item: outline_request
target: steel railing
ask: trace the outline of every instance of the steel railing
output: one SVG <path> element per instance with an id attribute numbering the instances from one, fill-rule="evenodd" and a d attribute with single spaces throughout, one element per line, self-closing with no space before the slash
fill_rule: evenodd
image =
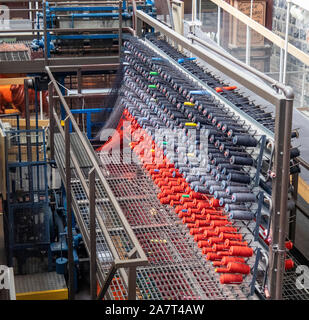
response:
<path id="1" fill-rule="evenodd" d="M 49 67 L 45 67 L 50 79 L 49 88 L 50 128 L 49 137 L 51 153 L 51 158 L 55 158 L 58 167 L 63 181 L 66 187 L 68 209 L 72 206 L 81 230 L 90 257 L 91 271 L 92 297 L 96 296 L 94 271 L 96 268 L 101 289 L 97 298 L 100 299 L 104 297 L 117 271 L 119 272 L 128 291 L 128 299 L 136 299 L 136 267 L 146 265 L 148 260 L 125 216 L 107 181 L 102 172 L 101 164 L 84 134 L 80 130 L 78 125 Z M 54 95 L 57 95 L 65 113 L 64 126 L 56 111 Z M 110 259 L 102 260 L 102 256 L 108 254 L 101 251 L 104 246 L 108 249 Z M 120 237 L 123 245 L 126 241 L 126 249 L 119 248 L 119 241 Z M 85 216 L 80 207 L 88 211 L 88 216 L 85 221 Z M 56 144 L 61 145 L 59 151 L 55 154 Z M 118 230 L 118 237 L 114 238 L 115 230 Z M 78 199 L 82 194 L 83 200 Z M 56 127 L 59 133 L 54 132 Z M 76 141 L 73 146 L 73 137 Z M 64 147 L 61 155 L 61 146 Z M 68 233 L 70 228 L 68 220 Z M 124 268 L 129 269 L 126 273 Z"/>

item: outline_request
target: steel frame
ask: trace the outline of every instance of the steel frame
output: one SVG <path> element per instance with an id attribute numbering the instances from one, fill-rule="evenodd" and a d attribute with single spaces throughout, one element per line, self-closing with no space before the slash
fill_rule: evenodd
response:
<path id="1" fill-rule="evenodd" d="M 15 36 L 20 40 L 26 40 L 33 39 L 35 34 L 40 35 L 44 35 L 44 58 L 32 60 L 22 61 L 1 61 L 0 65 L 2 73 L 45 73 L 45 66 L 56 66 L 61 67 L 62 71 L 67 71 L 71 66 L 78 65 L 82 66 L 87 65 L 101 65 L 102 69 L 100 70 L 113 70 L 114 66 L 109 66 L 109 64 L 113 65 L 118 63 L 120 58 L 120 52 L 121 46 L 120 46 L 123 36 L 123 32 L 128 32 L 132 34 L 133 30 L 131 28 L 122 26 L 122 16 L 120 13 L 119 28 L 97 28 L 87 29 L 83 28 L 61 29 L 51 29 L 47 27 L 46 16 L 46 10 L 45 1 L 38 1 L 42 4 L 42 8 L 36 9 L 30 9 L 27 11 L 36 12 L 41 12 L 43 9 L 43 23 L 44 27 L 43 30 L 34 29 L 34 24 L 32 30 L 0 30 L 0 37 L 3 36 L 8 37 L 8 34 L 12 34 L 12 37 Z M 85 57 L 72 57 L 50 58 L 48 54 L 48 48 L 47 43 L 48 39 L 47 35 L 51 32 L 57 34 L 64 34 L 63 36 L 71 32 L 78 33 L 83 31 L 100 33 L 101 32 L 119 32 L 115 35 L 119 40 L 119 50 L 118 55 L 112 56 L 105 56 L 97 57 L 93 56 Z M 121 13 L 123 9 L 123 1 L 115 1 L 111 2 L 102 2 L 103 5 L 111 4 L 117 7 Z M 57 5 L 64 4 L 74 4 L 75 2 L 52 1 L 51 4 L 54 3 Z M 88 3 L 93 5 L 93 3 L 89 2 L 78 3 L 78 5 L 85 5 Z M 96 5 L 100 5 L 99 1 Z M 9 1 L 12 2 L 19 2 L 17 1 Z"/>
<path id="2" fill-rule="evenodd" d="M 287 204 L 289 180 L 289 164 L 290 158 L 291 136 L 293 102 L 294 96 L 292 88 L 277 82 L 263 74 L 263 80 L 267 80 L 277 91 L 281 90 L 282 94 L 280 94 L 269 87 L 257 82 L 248 74 L 238 68 L 227 64 L 221 59 L 214 55 L 210 52 L 195 45 L 188 39 L 178 34 L 158 21 L 138 9 L 136 13 L 137 19 L 137 26 L 136 33 L 140 38 L 143 34 L 143 22 L 152 27 L 170 40 L 188 50 L 193 54 L 205 61 L 215 68 L 243 85 L 250 90 L 276 106 L 274 146 L 274 161 L 272 171 L 276 174 L 273 180 L 272 195 L 272 205 L 271 234 L 272 242 L 270 246 L 270 272 L 269 288 L 272 299 L 282 299 L 282 286 L 283 282 L 285 247 L 284 245 L 286 233 Z M 210 45 L 207 45 L 208 49 L 220 56 L 225 56 L 219 51 Z M 245 65 L 243 68 L 248 71 L 253 72 L 252 68 Z M 254 74 L 261 76 L 261 75 L 254 71 Z M 231 60 L 229 56 L 224 58 Z M 191 40 L 196 40 L 193 36 Z"/>
<path id="3" fill-rule="evenodd" d="M 97 299 L 101 299 L 105 296 L 114 276 L 118 269 L 123 279 L 128 290 L 128 299 L 136 299 L 136 266 L 147 266 L 148 260 L 137 239 L 126 219 L 122 211 L 101 170 L 100 163 L 89 144 L 80 130 L 70 109 L 65 100 L 50 68 L 46 66 L 46 71 L 51 81 L 49 84 L 49 93 L 52 98 L 49 105 L 51 125 L 49 129 L 49 138 L 51 150 L 51 156 L 55 159 L 59 169 L 62 180 L 66 182 L 66 193 L 72 195 L 71 201 L 68 201 L 68 208 L 71 204 L 82 233 L 90 259 L 91 271 L 91 296 L 95 297 L 94 280 L 94 271 L 96 267 L 98 280 L 100 284 L 101 289 Z M 114 216 L 119 220 L 120 225 L 123 231 L 132 247 L 126 258 L 120 256 L 111 237 L 110 231 L 103 221 L 94 193 L 107 199 Z M 86 205 L 89 206 L 91 224 L 93 227 L 94 221 L 94 212 L 97 225 L 95 229 L 85 227 L 85 223 L 73 190 L 72 189 L 72 179 L 78 180 L 82 187 L 82 191 L 86 197 Z M 99 260 L 97 254 L 99 250 L 95 250 L 94 230 L 98 237 L 98 229 L 104 242 L 112 255 L 112 260 L 107 271 Z M 80 166 L 76 152 L 72 147 L 71 138 L 75 134 L 81 143 L 79 152 L 84 150 L 88 157 L 88 162 L 89 170 L 86 177 Z M 66 113 L 65 124 L 65 130 L 62 128 L 60 120 L 56 112 L 55 97 L 56 93 Z M 55 153 L 55 137 L 61 140 L 66 151 L 63 161 L 59 156 L 59 152 Z M 59 134 L 54 134 L 55 126 L 58 128 Z M 128 276 L 122 268 L 129 268 Z M 73 133 L 68 132 L 71 125 Z M 69 176 L 72 171 L 72 178 Z M 107 200 L 100 199 L 102 202 Z"/>

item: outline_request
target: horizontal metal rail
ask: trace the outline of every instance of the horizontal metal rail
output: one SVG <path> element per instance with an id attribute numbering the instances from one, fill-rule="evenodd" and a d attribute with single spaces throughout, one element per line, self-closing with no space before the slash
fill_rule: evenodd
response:
<path id="1" fill-rule="evenodd" d="M 212 65 L 214 67 L 221 71 L 228 76 L 229 76 L 249 89 L 261 96 L 266 100 L 273 104 L 277 104 L 278 100 L 284 98 L 283 95 L 276 93 L 273 89 L 268 86 L 261 83 L 257 83 L 256 79 L 237 68 L 228 64 L 214 55 L 202 48 L 193 44 L 192 45 L 192 41 L 181 35 L 180 35 L 157 20 L 140 10 L 137 10 L 136 15 L 139 20 L 143 21 L 175 42 L 191 52 L 193 54 Z"/>
<path id="2" fill-rule="evenodd" d="M 102 172 L 99 160 L 94 153 L 90 145 L 80 130 L 70 109 L 67 104 L 55 79 L 49 67 L 45 67 L 51 81 L 49 92 L 51 93 L 55 90 L 66 113 L 66 122 L 69 122 L 78 139 L 78 143 L 80 144 L 80 150 L 86 154 L 89 161 L 88 167 L 94 169 L 97 180 L 96 185 L 99 189 L 98 193 L 109 199 L 109 206 L 114 211 L 113 215 L 119 220 L 128 239 L 133 246 L 136 255 L 128 259 L 125 257 L 121 257 L 116 249 L 107 227 L 101 215 L 102 213 L 98 211 L 97 206 L 95 211 L 96 219 L 113 257 L 113 262 L 116 268 L 134 268 L 148 264 L 148 260 L 125 216 L 123 213 L 121 208 Z M 70 148 L 71 162 L 75 173 L 83 188 L 83 192 L 90 202 L 90 193 L 88 183 L 84 176 L 83 170 L 72 147 Z M 53 99 L 51 99 L 50 112 L 51 118 L 50 132 L 50 138 L 52 141 L 55 137 L 54 132 L 54 126 L 56 125 L 63 139 L 65 138 L 65 133 L 61 125 L 61 122 L 53 108 Z M 130 281 L 129 280 L 131 272 L 129 272 L 129 278 L 121 269 L 120 271 L 127 287 L 130 287 Z M 133 294 L 129 292 L 129 297 L 133 298 Z M 104 287 L 104 283 L 101 282 L 101 286 Z M 63 144 L 67 143 L 65 139 Z M 65 148 L 71 147 L 65 145 Z"/>
<path id="3" fill-rule="evenodd" d="M 285 50 L 285 40 L 257 22 L 252 19 L 245 14 L 240 11 L 226 2 L 222 0 L 210 0 L 215 4 L 227 12 L 247 26 L 248 26 L 253 30 L 269 40 L 280 48 Z M 309 64 L 309 55 L 308 55 L 293 45 L 288 43 L 288 52 L 294 57 L 298 59 L 308 66 Z"/>

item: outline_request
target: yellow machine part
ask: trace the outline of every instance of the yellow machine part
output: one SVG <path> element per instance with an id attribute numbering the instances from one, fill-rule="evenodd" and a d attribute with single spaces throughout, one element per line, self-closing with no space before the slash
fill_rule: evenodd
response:
<path id="1" fill-rule="evenodd" d="M 68 298 L 68 289 L 66 288 L 64 289 L 53 290 L 43 291 L 38 291 L 22 293 L 16 293 L 16 300 L 67 300 Z"/>

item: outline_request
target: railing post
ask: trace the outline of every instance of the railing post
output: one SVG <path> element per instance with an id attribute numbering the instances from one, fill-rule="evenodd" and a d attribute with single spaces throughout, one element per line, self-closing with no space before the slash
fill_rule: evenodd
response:
<path id="1" fill-rule="evenodd" d="M 72 223 L 71 200 L 71 167 L 70 144 L 70 134 L 69 130 L 70 124 L 69 126 L 70 118 L 68 117 L 64 120 L 65 126 L 65 158 L 66 190 L 67 212 L 67 230 L 68 240 L 67 238 L 68 246 L 68 258 L 69 280 L 69 300 L 74 300 L 75 296 L 74 279 L 74 269 L 73 246 Z"/>
<path id="2" fill-rule="evenodd" d="M 138 37 L 142 37 L 142 32 L 143 24 L 142 20 L 137 17 L 136 20 L 136 34 Z"/>
<path id="3" fill-rule="evenodd" d="M 46 1 L 44 0 L 42 4 L 43 8 L 43 22 L 44 44 L 44 55 L 45 65 L 49 64 L 48 63 L 49 53 L 48 47 L 49 45 L 47 39 L 47 29 L 46 12 Z"/>
<path id="4" fill-rule="evenodd" d="M 296 173 L 292 175 L 293 194 L 292 194 L 294 202 L 295 202 L 295 207 L 291 210 L 290 219 L 289 239 L 293 242 L 295 241 L 296 226 L 297 210 L 298 191 L 299 173 Z"/>
<path id="5" fill-rule="evenodd" d="M 282 299 L 282 291 L 283 279 L 285 268 L 285 257 L 286 253 L 285 242 L 287 234 L 287 223 L 288 201 L 287 196 L 290 183 L 290 160 L 291 138 L 292 125 L 293 111 L 293 101 L 294 95 L 290 96 L 292 97 L 287 97 L 286 102 L 286 115 L 284 124 L 285 130 L 283 150 L 283 167 L 281 196 L 280 211 L 280 222 L 278 248 L 278 265 L 276 293 L 276 299 Z"/>
<path id="6" fill-rule="evenodd" d="M 133 268 L 133 266 L 129 268 L 128 285 L 128 300 L 136 300 L 136 267 L 134 266 Z"/>
<path id="7" fill-rule="evenodd" d="M 246 34 L 246 64 L 249 65 L 250 65 L 251 59 L 251 29 L 248 25 L 247 27 Z M 250 18 L 252 19 L 253 4 L 253 0 L 251 0 L 250 9 Z"/>
<path id="8" fill-rule="evenodd" d="M 53 160 L 54 160 L 54 130 L 55 122 L 53 113 L 54 111 L 54 105 L 53 90 L 53 86 L 52 82 L 49 82 L 48 87 L 49 108 L 49 135 L 50 153 L 50 159 Z"/>
<path id="9" fill-rule="evenodd" d="M 280 222 L 282 212 L 280 211 L 281 207 L 281 202 L 288 197 L 282 194 L 283 171 L 284 151 L 284 146 L 285 128 L 284 124 L 286 119 L 286 100 L 282 98 L 276 106 L 275 125 L 275 148 L 273 170 L 275 174 L 272 184 L 272 201 L 273 203 L 272 207 L 271 224 L 270 236 L 271 242 L 269 246 L 269 263 L 270 267 L 269 272 L 269 291 L 272 299 L 276 298 L 277 279 L 279 256 L 279 244 Z"/>
<path id="10" fill-rule="evenodd" d="M 136 300 L 136 266 L 131 266 L 129 267 L 128 282 L 128 300 Z M 130 260 L 131 259 L 136 257 L 136 255 L 137 251 L 134 249 L 128 254 Z"/>
<path id="11" fill-rule="evenodd" d="M 288 52 L 289 34 L 289 27 L 290 13 L 291 3 L 289 0 L 287 3 L 287 9 L 286 24 L 285 41 L 285 47 L 284 60 L 283 77 L 283 83 L 286 84 L 287 63 Z"/>
<path id="12" fill-rule="evenodd" d="M 91 300 L 95 300 L 97 296 L 96 291 L 96 281 L 97 283 L 96 276 L 96 230 L 95 207 L 95 199 L 96 201 L 95 192 L 95 170 L 93 167 L 88 174 L 89 184 L 89 204 L 90 226 L 90 290 Z"/>
<path id="13" fill-rule="evenodd" d="M 119 46 L 119 62 L 121 61 L 121 57 L 122 41 L 122 8 L 123 2 L 121 1 L 119 1 L 119 34 L 118 38 Z"/>
<path id="14" fill-rule="evenodd" d="M 217 26 L 217 43 L 220 47 L 221 37 L 221 8 L 222 7 L 218 6 L 218 11 Z"/>
<path id="15" fill-rule="evenodd" d="M 33 172 L 32 165 L 30 164 L 32 161 L 32 139 L 30 129 L 31 129 L 30 124 L 30 120 L 29 99 L 29 84 L 31 87 L 30 80 L 26 79 L 24 81 L 24 96 L 25 108 L 26 126 L 26 130 L 30 130 L 26 133 L 27 154 L 27 160 L 29 164 L 28 167 L 29 190 L 29 195 L 31 203 L 32 202 L 34 201 L 33 182 Z"/>

